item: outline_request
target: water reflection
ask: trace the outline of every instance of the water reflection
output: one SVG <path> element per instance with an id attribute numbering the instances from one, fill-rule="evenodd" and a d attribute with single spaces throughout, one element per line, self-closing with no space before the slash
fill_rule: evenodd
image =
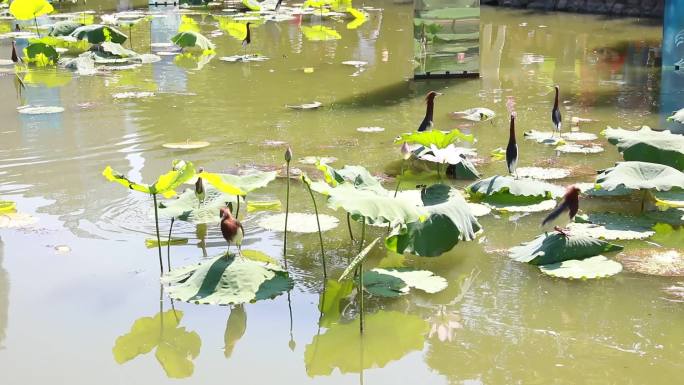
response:
<path id="1" fill-rule="evenodd" d="M 224 334 L 224 355 L 226 358 L 230 358 L 237 343 L 243 336 L 245 334 L 247 325 L 247 316 L 243 305 L 236 305 L 231 310 L 226 324 L 226 328 Z"/>
<path id="2" fill-rule="evenodd" d="M 4 349 L 3 343 L 5 339 L 9 313 L 9 279 L 8 272 L 3 268 L 4 252 L 4 244 L 1 237 L 0 239 L 0 350 Z"/>

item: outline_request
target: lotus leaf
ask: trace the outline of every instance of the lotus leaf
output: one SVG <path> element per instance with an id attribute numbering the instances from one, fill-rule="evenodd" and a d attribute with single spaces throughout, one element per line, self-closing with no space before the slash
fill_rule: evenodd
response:
<path id="1" fill-rule="evenodd" d="M 165 312 L 157 314 L 153 317 L 143 317 L 135 321 L 129 333 L 118 337 L 112 350 L 117 363 L 122 364 L 131 360 L 142 354 L 147 354 L 156 347 L 155 357 L 162 366 L 168 377 L 175 378 L 185 378 L 191 376 L 194 370 L 193 360 L 200 354 L 201 340 L 197 333 L 186 331 L 185 327 L 179 327 L 184 312 L 177 310 L 170 310 Z"/>
<path id="2" fill-rule="evenodd" d="M 637 131 L 626 130 L 621 128 L 614 129 L 608 126 L 604 133 L 609 142 L 617 146 L 626 161 L 638 161 L 656 163 L 666 165 L 684 172 L 684 135 L 673 134 L 669 131 L 655 131 L 645 125 L 644 127 Z"/>
<path id="3" fill-rule="evenodd" d="M 149 239 L 145 239 L 145 246 L 148 248 L 156 248 L 160 246 L 177 245 L 184 245 L 188 243 L 188 239 L 186 238 L 173 238 L 169 240 L 167 238 L 166 240 L 162 239 L 160 244 L 156 239 L 147 238 Z"/>
<path id="4" fill-rule="evenodd" d="M 310 41 L 319 41 L 338 40 L 342 38 L 340 34 L 334 29 L 327 27 L 319 25 L 312 26 L 301 26 L 301 30 L 305 38 Z"/>
<path id="5" fill-rule="evenodd" d="M 232 308 L 228 318 L 224 335 L 224 356 L 229 359 L 234 349 L 235 345 L 242 337 L 246 333 L 247 317 L 242 305 L 239 305 Z"/>
<path id="6" fill-rule="evenodd" d="M 371 242 L 357 255 L 354 258 L 349 264 L 342 274 L 338 280 L 340 281 L 344 280 L 349 277 L 349 276 L 356 268 L 360 263 L 362 263 L 365 258 L 375 245 L 381 238 L 376 238 Z"/>
<path id="7" fill-rule="evenodd" d="M 40 66 L 55 65 L 59 59 L 59 55 L 54 47 L 41 42 L 36 43 L 30 43 L 25 49 L 25 55 L 30 63 L 35 63 Z"/>
<path id="8" fill-rule="evenodd" d="M 31 226 L 38 222 L 38 218 L 32 216 L 28 214 L 23 213 L 9 212 L 5 212 L 0 214 L 0 229 L 5 228 L 23 228 Z"/>
<path id="9" fill-rule="evenodd" d="M 350 7 L 345 10 L 354 17 L 354 20 L 353 20 L 346 25 L 347 29 L 356 29 L 366 22 L 367 20 L 367 16 L 365 12 L 356 9 L 351 7 Z"/>
<path id="10" fill-rule="evenodd" d="M 51 114 L 60 113 L 64 112 L 64 108 L 57 106 L 37 106 L 28 105 L 22 106 L 17 108 L 18 113 L 22 114 L 33 115 Z"/>
<path id="11" fill-rule="evenodd" d="M 617 274 L 622 271 L 622 265 L 601 255 L 592 257 L 581 260 L 568 260 L 561 262 L 539 266 L 540 271 L 545 274 L 555 277 L 569 279 L 595 279 L 608 277 Z"/>
<path id="12" fill-rule="evenodd" d="M 646 239 L 656 234 L 651 228 L 655 224 L 652 220 L 642 217 L 635 217 L 612 213 L 592 213 L 586 216 L 578 216 L 574 218 L 576 223 L 572 223 L 568 226 L 572 234 L 589 236 L 595 238 L 610 240 L 615 240 Z"/>
<path id="13" fill-rule="evenodd" d="M 258 261 L 230 254 L 220 255 L 202 263 L 173 270 L 162 277 L 162 283 L 169 285 L 166 289 L 171 298 L 194 303 L 223 305 L 247 303 L 261 299 L 274 297 L 291 287 L 292 283 L 287 274 L 280 266 L 272 263 Z M 269 285 L 270 280 L 278 281 L 273 283 Z M 284 279 L 285 285 L 280 284 Z"/>
<path id="14" fill-rule="evenodd" d="M 450 116 L 455 119 L 463 119 L 473 121 L 486 121 L 491 119 L 495 117 L 496 113 L 490 109 L 481 107 L 471 108 L 466 110 L 455 112 L 450 113 Z"/>
<path id="15" fill-rule="evenodd" d="M 193 189 L 187 189 L 179 195 L 177 199 L 163 201 L 159 203 L 159 215 L 163 217 L 169 218 L 173 217 L 180 220 L 196 224 L 215 223 L 219 223 L 219 209 L 226 206 L 229 202 L 235 204 L 237 203 L 237 196 L 219 191 L 211 185 L 205 185 L 205 196 L 202 202 L 199 201 Z M 242 203 L 245 200 L 241 199 Z"/>
<path id="16" fill-rule="evenodd" d="M 603 147 L 595 144 L 584 145 L 578 144 L 566 144 L 556 147 L 556 151 L 564 153 L 590 154 L 594 154 L 599 153 L 604 151 Z"/>
<path id="17" fill-rule="evenodd" d="M 183 48 L 189 48 L 196 47 L 202 50 L 212 50 L 216 47 L 209 39 L 197 32 L 191 31 L 184 31 L 186 32 L 181 32 L 172 37 L 171 40 L 176 46 Z"/>
<path id="18" fill-rule="evenodd" d="M 519 204 L 523 205 L 537 203 L 550 199 L 554 199 L 563 195 L 563 189 L 559 186 L 539 181 L 528 179 L 517 179 L 510 176 L 495 176 L 478 181 L 468 186 L 466 190 L 470 195 L 471 199 L 478 201 L 483 201 L 491 203 L 512 204 Z"/>
<path id="19" fill-rule="evenodd" d="M 595 140 L 599 137 L 596 134 L 576 131 L 570 131 L 572 132 L 563 133 L 562 136 L 565 139 L 569 141 L 590 141 Z"/>
<path id="20" fill-rule="evenodd" d="M 541 131 L 531 130 L 523 133 L 523 137 L 528 140 L 533 140 L 540 144 L 551 145 L 556 145 L 564 143 L 562 139 L 556 136 L 554 136 L 554 132 L 550 131 Z"/>
<path id="21" fill-rule="evenodd" d="M 681 247 L 684 243 L 684 227 L 679 227 L 675 228 L 671 225 L 667 223 L 659 223 L 653 226 L 654 235 L 651 240 L 661 246 L 668 247 Z"/>
<path id="22" fill-rule="evenodd" d="M 525 205 L 514 205 L 494 203 L 485 203 L 491 208 L 503 213 L 528 213 L 541 212 L 551 210 L 556 207 L 556 200 L 550 199 L 535 204 Z"/>
<path id="23" fill-rule="evenodd" d="M 336 367 L 343 373 L 358 373 L 367 368 L 382 368 L 392 361 L 398 360 L 411 351 L 422 351 L 424 344 L 424 339 L 429 329 L 428 323 L 419 316 L 384 310 L 367 316 L 364 321 L 364 335 L 359 334 L 359 320 L 357 319 L 349 323 L 342 323 L 332 326 L 323 334 L 314 336 L 313 341 L 305 347 L 305 363 L 307 374 L 311 376 L 329 376 Z"/>
<path id="24" fill-rule="evenodd" d="M 532 167 L 519 167 L 516 171 L 518 177 L 525 178 L 531 178 L 541 180 L 549 180 L 562 179 L 566 178 L 571 175 L 571 170 L 560 168 L 554 168 Z"/>
<path id="25" fill-rule="evenodd" d="M 4 213 L 13 212 L 16 210 L 16 203 L 11 201 L 0 200 L 0 213 Z"/>
<path id="26" fill-rule="evenodd" d="M 381 194 L 374 190 L 357 188 L 349 183 L 344 183 L 327 190 L 328 196 L 328 206 L 335 210 L 341 208 L 351 215 L 354 219 L 358 220 L 363 217 L 368 224 L 397 223 L 401 224 L 421 221 L 424 217 L 424 212 L 414 205 L 416 204 L 400 197 L 395 198 L 390 195 L 389 192 L 385 195 Z"/>
<path id="27" fill-rule="evenodd" d="M 442 184 L 437 184 L 427 188 L 421 193 L 422 207 L 428 214 L 426 221 L 409 221 L 398 227 L 386 238 L 385 242 L 387 249 L 398 253 L 408 252 L 416 255 L 430 257 L 438 256 L 450 250 L 460 241 L 469 241 L 475 238 L 475 234 L 482 228 L 472 213 L 468 204 L 458 191 Z"/>
<path id="28" fill-rule="evenodd" d="M 276 178 L 277 172 L 273 171 L 269 172 L 254 171 L 244 175 L 240 175 L 213 173 L 203 172 L 197 175 L 223 192 L 238 195 L 245 195 L 257 189 L 265 187 Z"/>
<path id="29" fill-rule="evenodd" d="M 51 28 L 50 31 L 49 36 L 69 36 L 72 32 L 83 25 L 80 23 L 68 20 L 64 20 L 56 22 Z"/>
<path id="30" fill-rule="evenodd" d="M 115 171 L 109 166 L 106 167 L 102 174 L 107 180 L 118 183 L 128 188 L 133 190 L 150 194 L 162 194 L 164 197 L 169 198 L 176 195 L 175 189 L 193 177 L 195 173 L 192 163 L 183 161 L 174 161 L 174 170 L 160 176 L 154 184 L 150 185 L 136 183 L 129 180 L 122 174 Z"/>
<path id="31" fill-rule="evenodd" d="M 75 29 L 70 35 L 75 38 L 81 40 L 86 40 L 92 44 L 98 44 L 109 41 L 114 43 L 121 44 L 127 40 L 128 36 L 113 27 L 97 24 L 92 24 L 90 25 L 82 26 Z"/>
<path id="32" fill-rule="evenodd" d="M 673 189 L 684 189 L 684 173 L 676 169 L 669 166 L 659 164 L 633 161 L 619 162 L 615 167 L 604 170 L 597 176 L 595 189 L 610 192 L 621 189 L 634 190 L 645 190 L 668 191 Z"/>
<path id="33" fill-rule="evenodd" d="M 509 257 L 519 262 L 529 263 L 533 265 L 547 265 L 575 259 L 580 260 L 598 255 L 605 252 L 616 251 L 623 250 L 622 246 L 617 245 L 583 235 L 576 235 L 571 233 L 566 236 L 557 232 L 553 232 L 540 235 L 532 241 L 523 243 L 523 244 L 509 249 Z"/>
<path id="34" fill-rule="evenodd" d="M 320 326 L 325 327 L 329 327 L 339 321 L 343 308 L 344 300 L 350 297 L 353 291 L 354 285 L 354 280 L 348 280 L 341 281 L 333 280 L 328 280 L 325 285 L 325 290 L 321 293 L 318 307 L 322 314 L 320 321 Z"/>
<path id="35" fill-rule="evenodd" d="M 10 4 L 9 11 L 17 20 L 31 20 L 37 17 L 48 14 L 54 11 L 53 7 L 47 0 L 15 0 Z"/>
<path id="36" fill-rule="evenodd" d="M 269 201 L 247 201 L 247 212 L 264 211 L 281 211 L 282 207 L 282 204 L 280 200 L 273 200 Z"/>
<path id="37" fill-rule="evenodd" d="M 384 275 L 389 275 L 401 279 L 405 284 L 405 294 L 411 288 L 415 288 L 431 294 L 439 292 L 445 289 L 448 285 L 447 281 L 442 277 L 436 275 L 430 271 L 422 270 L 415 270 L 407 268 L 394 268 L 390 269 L 376 268 L 369 271 Z"/>
<path id="38" fill-rule="evenodd" d="M 454 167 L 454 175 L 456 179 L 475 179 L 479 178 L 479 174 L 473 165 L 467 157 L 474 155 L 474 150 L 467 148 L 455 147 L 452 143 L 445 148 L 440 149 L 434 145 L 424 149 L 418 153 L 417 158 L 423 160 L 440 164 L 448 164 Z"/>
<path id="39" fill-rule="evenodd" d="M 395 143 L 403 142 L 419 144 L 429 148 L 433 144 L 438 148 L 445 148 L 457 141 L 461 141 L 474 142 L 474 136 L 465 134 L 456 129 L 450 131 L 430 130 L 421 132 L 417 131 L 403 134 L 395 139 Z"/>
<path id="40" fill-rule="evenodd" d="M 318 232 L 318 227 L 315 214 L 297 213 L 289 212 L 287 232 L 306 233 L 314 233 Z M 285 213 L 272 215 L 259 220 L 258 226 L 268 230 L 282 232 L 285 230 Z M 333 229 L 338 226 L 338 219 L 328 215 L 320 214 L 318 218 L 320 222 L 321 231 L 327 231 Z"/>
<path id="41" fill-rule="evenodd" d="M 627 270 L 644 274 L 663 276 L 684 276 L 684 255 L 680 249 L 648 248 L 624 251 L 615 257 L 624 265 Z"/>

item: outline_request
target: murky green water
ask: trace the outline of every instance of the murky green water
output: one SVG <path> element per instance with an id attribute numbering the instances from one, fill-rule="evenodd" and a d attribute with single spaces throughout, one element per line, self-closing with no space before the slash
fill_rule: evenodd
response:
<path id="1" fill-rule="evenodd" d="M 216 172 L 243 168 L 280 169 L 286 141 L 294 150 L 295 156 L 331 156 L 338 159 L 333 165 L 362 164 L 375 173 L 396 173 L 398 153 L 391 140 L 400 133 L 416 129 L 424 112 L 423 95 L 434 88 L 445 94 L 436 102 L 435 127 L 446 129 L 458 127 L 477 136 L 474 146 L 486 162 L 478 167 L 484 176 L 505 173 L 505 163 L 489 161 L 489 151 L 506 145 L 507 102 L 511 97 L 518 113 L 519 128 L 551 130 L 552 84 L 560 84 L 564 118 L 578 117 L 596 120 L 582 125 L 582 131 L 599 133 L 606 125 L 662 127 L 657 59 L 661 27 L 633 20 L 482 9 L 481 79 L 412 83 L 412 6 L 380 1 L 370 3 L 382 11 L 370 11 L 370 20 L 357 30 L 346 30 L 343 23 L 331 23 L 342 35 L 341 41 L 307 42 L 299 32 L 299 21 L 270 22 L 255 28 L 251 50 L 271 58 L 257 64 L 219 62 L 218 57 L 241 53 L 240 43 L 224 34 L 212 38 L 218 55 L 200 70 L 175 64 L 173 57 L 131 70 L 71 78 L 70 71 L 60 70 L 55 84 L 27 84 L 26 103 L 54 105 L 66 109 L 62 114 L 33 117 L 18 114 L 12 76 L 0 76 L 0 190 L 2 199 L 16 200 L 20 211 L 36 216 L 40 221 L 28 230 L 0 230 L 0 370 L 3 384 L 156 384 L 178 382 L 166 376 L 184 377 L 187 384 L 673 384 L 684 369 L 683 304 L 668 301 L 662 290 L 677 280 L 626 273 L 592 282 L 559 281 L 541 275 L 535 267 L 514 262 L 494 251 L 513 246 L 538 234 L 542 214 L 514 218 L 488 215 L 480 219 L 485 231 L 479 242 L 461 243 L 451 252 L 434 259 L 404 257 L 403 264 L 428 269 L 447 278 L 450 286 L 438 295 L 410 294 L 397 300 L 367 300 L 367 327 L 361 346 L 354 323 L 336 329 L 319 327 L 318 299 L 322 284 L 317 235 L 290 235 L 290 272 L 297 284 L 291 294 L 237 308 L 175 304 L 177 320 L 166 297 L 160 303 L 156 250 L 143 246 L 154 230 L 149 198 L 108 183 L 99 175 L 106 164 L 149 182 L 179 156 Z M 595 155 L 557 155 L 552 148 L 521 142 L 521 166 L 545 164 L 576 167 L 587 172 L 562 182 L 592 181 L 592 170 L 612 165 L 619 158 L 614 148 L 599 138 L 606 151 Z M 203 258 L 202 243 L 208 256 L 220 254 L 226 248 L 217 226 L 209 226 L 205 242 L 198 241 L 194 226 L 179 223 L 175 235 L 190 238 L 189 245 L 173 247 L 173 266 L 195 263 Z M 151 41 L 160 42 L 176 33 L 181 16 L 164 7 L 166 16 L 132 27 L 133 50 L 145 52 Z M 249 214 L 243 221 L 247 234 L 244 247 L 281 256 L 282 235 L 261 230 L 254 223 L 264 214 Z M 324 234 L 333 276 L 338 276 L 352 253 L 345 226 Z M 128 333 L 136 321 L 165 311 L 165 338 L 157 348 L 161 318 L 139 321 L 128 354 L 138 357 L 119 365 L 112 350 L 118 338 Z M 500 115 L 490 123 L 467 124 L 449 119 L 447 112 L 488 106 Z M 209 140 L 211 147 L 187 152 L 162 149 L 163 142 Z M 284 199 L 284 181 L 280 179 L 261 191 L 253 199 Z M 302 186 L 294 183 L 294 211 L 312 212 L 310 202 Z M 115 101 L 111 94 L 128 91 L 156 91 L 156 97 Z M 366 267 L 402 259 L 377 248 Z M 208 35 L 218 27 L 210 15 L 191 16 Z M 284 107 L 316 100 L 325 104 L 319 110 L 295 112 Z M 364 72 L 341 64 L 345 60 L 363 60 L 369 63 Z M 359 133 L 356 129 L 375 125 L 386 129 L 379 133 Z M 353 309 L 342 314 L 345 323 L 356 317 Z M 9 54 L 9 40 L 1 40 L 0 51 Z M 55 245 L 68 245 L 71 251 L 58 253 Z"/>

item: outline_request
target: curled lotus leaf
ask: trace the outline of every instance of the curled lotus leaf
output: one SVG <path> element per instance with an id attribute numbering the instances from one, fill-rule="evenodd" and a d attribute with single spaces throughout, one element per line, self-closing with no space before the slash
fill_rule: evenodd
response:
<path id="1" fill-rule="evenodd" d="M 582 280 L 603 278 L 615 275 L 622 271 L 623 267 L 620 263 L 609 259 L 601 255 L 579 260 L 568 260 L 561 262 L 539 266 L 540 271 L 547 275 L 559 278 L 572 279 L 582 279 Z"/>
<path id="2" fill-rule="evenodd" d="M 288 226 L 287 230 L 290 232 L 303 233 L 314 233 L 318 232 L 318 227 L 315 214 L 299 213 L 294 213 L 290 212 L 288 218 Z M 258 222 L 258 226 L 267 230 L 285 232 L 285 214 L 281 213 L 264 217 Z M 322 232 L 331 230 L 337 227 L 339 222 L 338 218 L 323 214 L 319 214 L 318 218 Z"/>
<path id="3" fill-rule="evenodd" d="M 202 50 L 212 50 L 216 47 L 210 40 L 198 32 L 192 31 L 184 31 L 177 34 L 171 38 L 172 42 L 179 47 L 184 48 L 198 48 Z"/>
<path id="4" fill-rule="evenodd" d="M 553 146 L 565 143 L 562 138 L 558 137 L 554 132 L 550 131 L 542 131 L 530 130 L 523 133 L 523 137 L 527 140 L 533 140 L 541 144 L 549 145 Z"/>
<path id="5" fill-rule="evenodd" d="M 115 182 L 133 190 L 150 194 L 161 194 L 168 199 L 176 195 L 175 189 L 190 179 L 195 175 L 194 166 L 189 162 L 174 160 L 174 170 L 160 176 L 154 184 L 150 185 L 143 184 L 131 181 L 121 173 L 115 171 L 109 166 L 106 167 L 102 174 L 108 181 Z"/>
<path id="6" fill-rule="evenodd" d="M 596 178 L 596 186 L 595 190 L 607 191 L 608 192 L 624 190 L 628 191 L 641 190 L 669 191 L 673 189 L 684 189 L 684 173 L 676 169 L 669 166 L 653 163 L 631 161 L 619 162 L 616 166 L 602 171 Z"/>
<path id="7" fill-rule="evenodd" d="M 662 276 L 684 276 L 684 254 L 681 249 L 653 248 L 643 248 L 639 249 L 632 249 L 619 253 L 615 258 L 622 263 L 627 270 L 644 274 Z"/>
<path id="8" fill-rule="evenodd" d="M 524 205 L 532 204 L 541 202 L 545 200 L 554 199 L 563 195 L 563 188 L 559 186 L 544 182 L 528 179 L 517 179 L 510 176 L 497 176 L 499 175 L 478 181 L 468 186 L 466 189 L 472 200 L 493 203 Z"/>
<path id="9" fill-rule="evenodd" d="M 212 304 L 225 305 L 246 303 L 277 296 L 292 287 L 292 282 L 285 271 L 277 264 L 255 260 L 230 254 L 224 254 L 201 263 L 172 270 L 161 278 L 162 283 L 170 285 L 165 288 L 170 297 L 183 301 L 200 304 Z"/>
<path id="10" fill-rule="evenodd" d="M 358 253 L 345 269 L 338 280 L 341 281 L 349 277 L 352 271 L 354 271 L 359 264 L 361 264 L 368 254 L 373 248 L 380 239 L 379 237 L 370 242 L 359 254 Z"/>
<path id="11" fill-rule="evenodd" d="M 598 255 L 605 252 L 616 251 L 620 251 L 624 247 L 583 235 L 570 233 L 566 235 L 561 234 L 557 232 L 552 232 L 539 235 L 533 240 L 514 247 L 509 250 L 509 257 L 519 262 L 528 263 L 534 265 L 545 265 L 563 262 L 569 260 L 580 260 Z"/>
<path id="12" fill-rule="evenodd" d="M 121 44 L 127 40 L 128 36 L 111 26 L 96 24 L 90 24 L 92 25 L 87 25 L 76 28 L 69 36 L 70 36 L 79 40 L 86 40 L 91 44 L 98 44 L 109 41 L 114 43 Z"/>
<path id="13" fill-rule="evenodd" d="M 445 148 L 451 144 L 460 141 L 474 142 L 474 136 L 472 135 L 464 134 L 457 129 L 449 131 L 431 130 L 421 132 L 417 131 L 403 134 L 396 138 L 395 139 L 395 143 L 402 143 L 404 142 L 418 144 L 428 147 L 434 145 L 438 148 Z"/>
<path id="14" fill-rule="evenodd" d="M 393 223 L 400 223 L 401 224 L 421 221 L 424 217 L 424 211 L 419 209 L 414 203 L 399 197 L 395 198 L 388 194 L 383 195 L 371 190 L 357 188 L 348 183 L 344 183 L 327 190 L 328 196 L 328 206 L 333 209 L 336 210 L 341 208 L 351 215 L 354 219 L 359 220 L 365 218 L 366 223 L 372 224 Z"/>
<path id="15" fill-rule="evenodd" d="M 320 321 L 320 325 L 323 327 L 329 327 L 333 324 L 338 323 L 343 310 L 343 307 L 347 299 L 352 295 L 354 287 L 354 280 L 348 280 L 340 281 L 336 280 L 328 280 L 325 284 L 325 290 L 321 293 L 318 307 L 322 314 Z"/>
<path id="16" fill-rule="evenodd" d="M 609 127 L 603 132 L 610 143 L 616 145 L 626 161 L 636 161 L 656 163 L 666 165 L 684 172 L 684 136 L 672 133 L 669 131 L 656 131 L 644 125 L 640 130 L 635 131 Z"/>

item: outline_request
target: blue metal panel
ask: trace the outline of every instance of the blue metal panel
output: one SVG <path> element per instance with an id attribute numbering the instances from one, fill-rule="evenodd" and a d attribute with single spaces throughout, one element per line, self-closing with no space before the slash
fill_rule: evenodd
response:
<path id="1" fill-rule="evenodd" d="M 661 112 L 663 120 L 663 128 L 672 130 L 673 132 L 684 133 L 684 125 L 674 122 L 666 122 L 665 117 L 669 116 L 672 112 L 684 107 L 684 1 L 680 0 L 666 0 L 663 24 L 662 61 L 661 94 Z"/>

